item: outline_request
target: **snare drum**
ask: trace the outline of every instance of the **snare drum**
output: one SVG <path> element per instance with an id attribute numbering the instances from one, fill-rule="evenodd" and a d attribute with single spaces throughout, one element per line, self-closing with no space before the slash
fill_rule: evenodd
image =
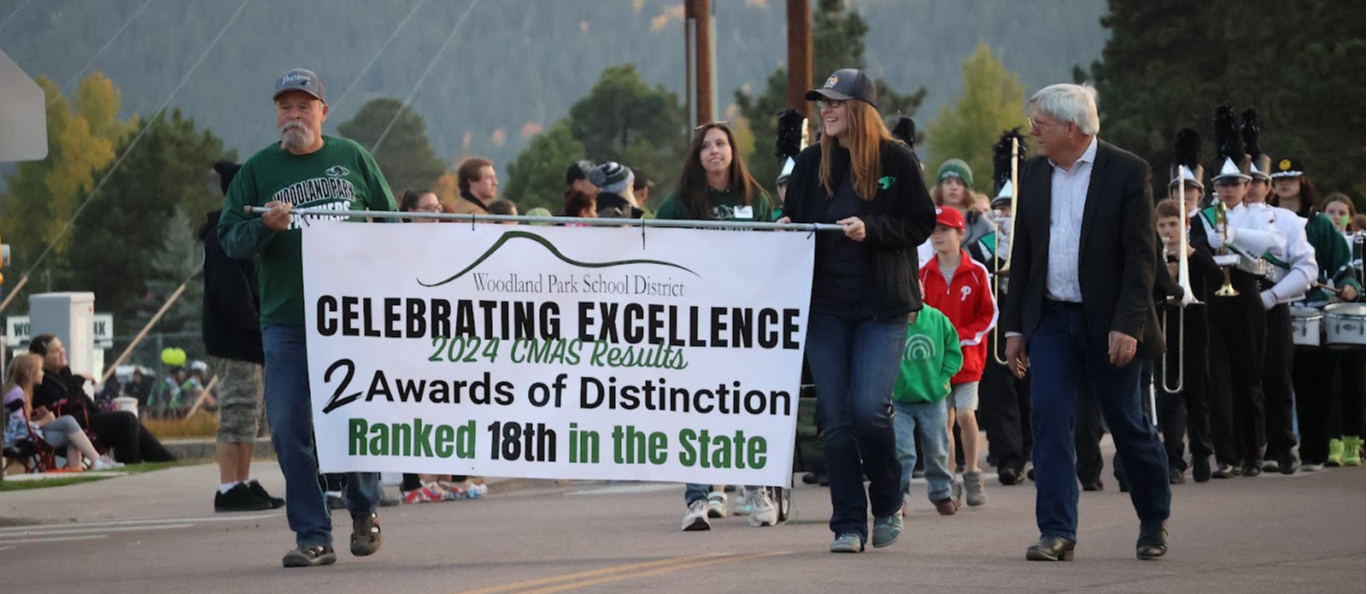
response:
<path id="1" fill-rule="evenodd" d="M 1317 348 L 1321 346 L 1321 322 L 1323 315 L 1320 310 L 1313 308 L 1292 306 L 1290 310 L 1293 342 L 1296 347 Z"/>
<path id="2" fill-rule="evenodd" d="M 1324 307 L 1325 344 L 1329 347 L 1362 349 L 1367 344 L 1367 336 L 1364 332 L 1367 324 L 1367 304 L 1357 303 L 1337 303 Z"/>

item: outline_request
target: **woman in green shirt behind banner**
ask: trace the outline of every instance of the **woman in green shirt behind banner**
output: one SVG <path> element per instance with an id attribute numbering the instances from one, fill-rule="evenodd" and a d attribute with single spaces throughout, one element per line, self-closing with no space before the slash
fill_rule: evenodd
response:
<path id="1" fill-rule="evenodd" d="M 733 133 L 726 123 L 709 123 L 698 128 L 677 185 L 656 212 L 656 219 L 773 222 L 773 203 L 762 188 L 750 175 L 737 149 Z M 710 530 L 710 518 L 721 518 L 729 514 L 748 515 L 751 526 L 771 526 L 777 523 L 778 511 L 766 487 L 746 487 L 744 497 L 728 510 L 726 495 L 722 486 L 688 484 L 685 493 L 685 503 L 688 508 L 682 523 L 682 531 Z"/>

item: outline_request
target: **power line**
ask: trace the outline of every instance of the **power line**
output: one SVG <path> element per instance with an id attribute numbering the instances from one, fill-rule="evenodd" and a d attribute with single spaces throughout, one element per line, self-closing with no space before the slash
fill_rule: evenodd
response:
<path id="1" fill-rule="evenodd" d="M 338 98 L 332 104 L 332 108 L 342 103 L 342 101 L 356 85 L 377 59 L 396 37 L 398 33 L 414 15 L 421 6 L 425 4 L 427 0 L 420 0 L 402 21 L 398 25 L 386 40 L 372 56 L 362 69 Z"/>
<path id="2" fill-rule="evenodd" d="M 6 17 L 4 21 L 0 21 L 0 31 L 18 14 L 24 10 L 33 0 L 26 0 L 26 1 L 7 17 Z"/>
<path id="3" fill-rule="evenodd" d="M 172 100 L 221 39 L 227 30 L 253 0 L 245 0 L 220 30 L 164 101 L 157 111 L 149 118 L 147 123 L 124 149 L 122 153 L 106 173 L 94 187 L 86 198 L 44 250 L 25 273 L 23 278 L 29 277 L 39 266 L 56 245 L 69 231 L 84 210 L 97 196 L 99 191 L 117 170 L 156 121 L 165 111 Z"/>
<path id="4" fill-rule="evenodd" d="M 480 4 L 481 0 L 474 0 L 467 8 L 450 32 L 442 45 L 432 58 L 416 84 L 399 109 L 369 151 L 373 154 L 383 142 L 399 117 L 403 114 L 431 71 L 437 60 L 440 57 L 475 7 Z"/>
<path id="5" fill-rule="evenodd" d="M 124 23 L 119 29 L 79 71 L 61 88 L 59 94 L 46 106 L 50 108 L 67 93 L 71 86 L 78 82 L 80 78 L 90 67 L 112 44 L 147 7 L 153 0 L 146 0 Z"/>

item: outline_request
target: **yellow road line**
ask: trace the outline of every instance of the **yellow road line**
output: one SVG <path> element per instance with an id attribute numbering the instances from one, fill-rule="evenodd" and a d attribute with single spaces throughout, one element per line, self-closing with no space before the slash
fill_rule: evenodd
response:
<path id="1" fill-rule="evenodd" d="M 548 594 L 610 582 L 647 577 L 688 569 L 789 554 L 785 552 L 778 552 L 728 557 L 679 565 L 673 565 L 649 570 L 610 576 L 533 590 L 522 591 L 518 594 Z"/>
<path id="2" fill-rule="evenodd" d="M 492 594 L 548 584 L 558 582 L 569 581 L 624 572 L 641 570 L 668 565 L 688 563 L 706 559 L 722 557 L 725 555 L 716 553 L 681 557 L 610 567 L 591 571 L 531 580 L 460 592 L 456 594 Z"/>

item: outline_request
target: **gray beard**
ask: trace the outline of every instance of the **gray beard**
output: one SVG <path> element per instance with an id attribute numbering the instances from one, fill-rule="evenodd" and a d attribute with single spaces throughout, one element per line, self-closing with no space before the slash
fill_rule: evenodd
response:
<path id="1" fill-rule="evenodd" d="M 313 140 L 311 132 L 305 128 L 292 128 L 282 134 L 281 147 L 286 150 L 291 151 L 300 150 L 309 146 Z"/>

